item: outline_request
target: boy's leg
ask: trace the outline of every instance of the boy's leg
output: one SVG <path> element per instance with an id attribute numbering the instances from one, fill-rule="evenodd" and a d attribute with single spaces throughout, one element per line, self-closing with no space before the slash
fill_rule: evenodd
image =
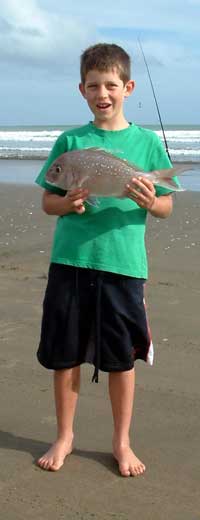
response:
<path id="1" fill-rule="evenodd" d="M 71 369 L 57 370 L 54 374 L 54 382 L 55 400 L 57 420 L 57 439 L 50 449 L 38 460 L 38 465 L 42 468 L 48 470 L 56 471 L 63 465 L 65 457 L 72 452 L 73 434 L 73 424 L 80 387 L 80 367 L 75 367 Z"/>
<path id="2" fill-rule="evenodd" d="M 135 377 L 135 369 L 122 372 L 113 372 L 109 373 L 109 390 L 112 408 L 114 424 L 113 447 L 113 453 L 118 462 L 120 473 L 124 476 L 128 476 L 132 475 L 135 476 L 141 474 L 145 471 L 145 466 L 135 455 L 130 446 L 130 441 L 129 434 L 131 423 L 134 397 Z"/>

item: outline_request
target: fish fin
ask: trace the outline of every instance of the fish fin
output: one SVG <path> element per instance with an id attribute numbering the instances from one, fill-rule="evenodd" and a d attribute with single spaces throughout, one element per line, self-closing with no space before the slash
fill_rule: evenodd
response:
<path id="1" fill-rule="evenodd" d="M 141 174 L 144 173 L 144 170 L 135 164 L 124 158 L 122 158 L 116 155 L 116 153 L 121 153 L 119 154 L 125 153 L 121 150 L 116 150 L 106 149 L 102 147 L 85 147 L 84 150 L 86 150 L 100 153 L 106 157 L 112 158 L 119 162 L 119 164 L 124 163 L 125 163 L 127 167 L 130 167 L 133 171 L 133 175 L 137 173 Z M 134 171 L 135 169 L 135 173 Z"/>
<path id="2" fill-rule="evenodd" d="M 182 174 L 188 172 L 186 171 L 190 170 L 194 168 L 187 168 L 189 167 L 182 165 L 183 166 L 176 165 L 178 166 L 167 169 L 163 169 L 157 171 L 159 172 L 161 178 L 170 178 L 176 176 L 178 176 Z"/>
<path id="3" fill-rule="evenodd" d="M 161 178 L 157 180 L 154 184 L 155 184 L 164 188 L 169 189 L 172 191 L 185 191 L 185 189 L 180 186 L 179 187 L 173 179 L 174 178 L 168 177 L 161 177 Z"/>
<path id="4" fill-rule="evenodd" d="M 169 189 L 172 191 L 185 191 L 185 189 L 180 186 L 177 185 L 173 178 L 173 177 L 178 176 L 188 171 L 188 167 L 183 165 L 175 165 L 177 166 L 167 169 L 163 169 L 155 171 L 155 174 L 157 178 L 155 183 L 154 184 L 160 185 L 161 187 Z"/>
<path id="5" fill-rule="evenodd" d="M 93 196 L 89 196 L 86 200 L 86 202 L 90 205 L 94 207 L 99 207 L 100 203 L 99 199 L 98 198 Z"/>
<path id="6" fill-rule="evenodd" d="M 88 179 L 89 181 L 90 177 L 89 175 L 85 175 L 85 176 L 81 178 L 77 184 L 78 189 L 79 188 L 83 188 L 84 190 L 84 184 Z"/>

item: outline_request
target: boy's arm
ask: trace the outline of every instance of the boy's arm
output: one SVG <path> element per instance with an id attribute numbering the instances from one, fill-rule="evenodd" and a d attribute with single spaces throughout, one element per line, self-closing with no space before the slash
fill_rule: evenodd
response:
<path id="1" fill-rule="evenodd" d="M 76 189 L 68 193 L 63 196 L 53 193 L 47 190 L 44 191 L 42 199 L 42 207 L 45 213 L 52 215 L 63 216 L 73 212 L 80 214 L 85 212 L 84 200 L 85 201 L 88 195 L 88 191 L 81 189 Z"/>
<path id="2" fill-rule="evenodd" d="M 172 213 L 173 207 L 173 200 L 172 195 L 168 194 L 169 195 L 162 195 L 159 197 L 155 197 L 154 201 L 148 211 L 152 216 L 160 218 L 164 218 L 168 217 Z"/>
<path id="3" fill-rule="evenodd" d="M 152 182 L 142 176 L 141 178 L 133 178 L 131 184 L 126 186 L 125 195 L 133 200 L 142 208 L 148 210 L 151 215 L 155 217 L 161 218 L 165 218 L 169 216 L 172 212 L 173 206 L 173 202 L 172 195 L 169 193 L 165 195 L 156 196 L 156 191 L 154 186 Z"/>

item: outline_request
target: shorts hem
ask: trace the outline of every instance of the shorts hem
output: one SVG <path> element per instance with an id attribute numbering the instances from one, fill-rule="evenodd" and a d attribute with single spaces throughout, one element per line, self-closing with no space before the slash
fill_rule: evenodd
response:
<path id="1" fill-rule="evenodd" d="M 41 357 L 37 356 L 38 362 L 45 368 L 49 370 L 58 370 L 71 369 L 79 366 L 83 364 L 87 364 L 92 365 L 95 369 L 95 366 L 93 362 L 86 361 L 84 360 L 80 361 L 72 362 L 68 364 L 64 363 L 65 364 L 59 363 L 60 364 L 53 363 L 55 364 L 48 363 L 40 358 Z M 124 365 L 111 365 L 113 366 L 108 365 L 99 367 L 99 370 L 103 372 L 113 372 L 128 371 L 134 368 L 134 363 L 130 363 L 132 364 Z"/>
<path id="2" fill-rule="evenodd" d="M 99 368 L 100 371 L 105 372 L 117 372 L 128 371 L 134 368 L 134 363 L 130 364 L 132 365 L 120 365 L 104 366 Z"/>
<path id="3" fill-rule="evenodd" d="M 68 363 L 70 364 L 64 363 L 48 363 L 38 356 L 37 355 L 37 359 L 42 366 L 47 369 L 52 370 L 70 369 L 85 363 L 85 361 L 74 362 Z"/>

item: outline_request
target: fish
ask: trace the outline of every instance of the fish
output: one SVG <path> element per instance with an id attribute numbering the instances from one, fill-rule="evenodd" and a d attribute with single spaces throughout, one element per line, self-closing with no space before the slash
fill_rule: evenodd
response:
<path id="1" fill-rule="evenodd" d="M 177 184 L 173 177 L 187 170 L 183 166 L 179 166 L 172 168 L 147 172 L 127 160 L 119 158 L 109 151 L 99 148 L 92 147 L 82 149 L 69 151 L 62 154 L 52 163 L 46 173 L 45 181 L 49 184 L 67 191 L 71 191 L 77 188 L 88 189 L 90 200 L 94 197 L 122 197 L 126 186 L 131 182 L 132 178 L 144 177 L 152 181 L 154 185 L 158 185 L 169 189 L 173 191 L 184 191 L 182 187 Z"/>

